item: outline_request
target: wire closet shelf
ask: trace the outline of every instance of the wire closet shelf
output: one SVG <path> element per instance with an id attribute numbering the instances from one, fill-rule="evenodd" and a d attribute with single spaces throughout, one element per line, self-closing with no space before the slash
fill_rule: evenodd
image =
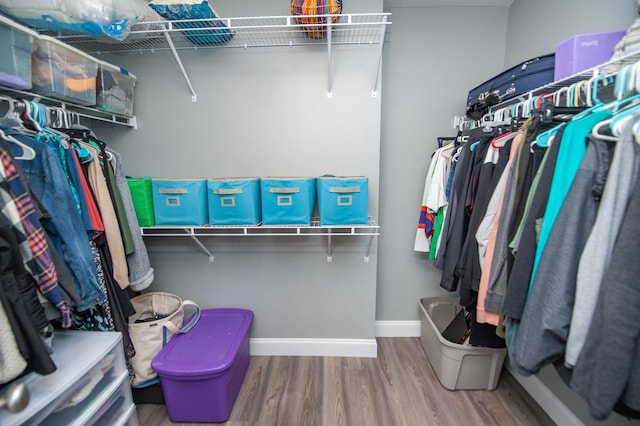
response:
<path id="1" fill-rule="evenodd" d="M 369 262 L 370 253 L 374 237 L 380 235 L 380 227 L 370 215 L 367 224 L 341 225 L 321 225 L 319 217 L 313 217 L 309 225 L 265 225 L 261 223 L 255 226 L 235 225 L 176 226 L 164 226 L 142 227 L 141 232 L 143 237 L 189 237 L 208 257 L 210 262 L 214 262 L 214 254 L 200 241 L 201 237 L 294 237 L 321 236 L 327 238 L 327 262 L 332 262 L 332 237 L 346 236 L 344 237 L 369 236 L 366 251 L 363 259 L 365 263 Z"/>
<path id="2" fill-rule="evenodd" d="M 207 48 L 234 48 L 323 45 L 376 45 L 384 42 L 384 33 L 386 26 L 390 24 L 388 20 L 389 13 L 365 13 L 357 14 L 289 16 L 245 17 L 149 22 L 134 24 L 125 40 L 120 40 L 82 35 L 51 34 L 61 41 L 91 54 L 174 50 L 181 50 Z M 305 34 L 305 27 L 333 27 L 332 31 L 326 32 L 322 38 L 312 38 Z M 314 20 L 321 23 L 317 24 L 308 23 Z M 332 18 L 336 18 L 337 22 L 332 23 Z"/>

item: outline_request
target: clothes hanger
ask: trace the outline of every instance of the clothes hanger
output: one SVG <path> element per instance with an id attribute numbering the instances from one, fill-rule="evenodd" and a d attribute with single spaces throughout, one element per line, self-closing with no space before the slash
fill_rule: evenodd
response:
<path id="1" fill-rule="evenodd" d="M 16 114 L 15 109 L 15 100 L 8 96 L 0 95 L 0 100 L 4 100 L 7 101 L 9 106 L 7 111 L 4 116 L 0 119 L 0 123 L 9 127 L 22 127 L 22 123 L 19 118 Z"/>
<path id="2" fill-rule="evenodd" d="M 530 151 L 533 152 L 533 148 L 536 146 L 543 148 L 549 148 L 549 142 L 557 133 L 561 127 L 565 123 L 561 123 L 561 124 L 543 132 L 538 135 L 535 140 L 531 142 L 530 147 Z"/>
<path id="3" fill-rule="evenodd" d="M 13 155 L 16 160 L 32 160 L 36 158 L 36 154 L 35 150 L 22 142 L 14 138 L 10 135 L 5 134 L 0 128 L 0 136 L 7 141 L 18 146 L 22 149 L 22 155 L 18 156 Z"/>
<path id="4" fill-rule="evenodd" d="M 616 109 L 614 111 L 614 115 L 611 119 L 610 127 L 613 134 L 618 137 L 622 136 L 622 132 L 625 127 L 627 122 L 632 119 L 640 111 L 640 95 L 636 95 L 619 102 Z M 626 100 L 632 104 L 627 105 L 621 105 Z"/>
<path id="5" fill-rule="evenodd" d="M 620 101 L 616 101 L 606 106 L 610 109 L 614 108 L 614 115 L 611 117 L 602 121 L 594 126 L 590 134 L 595 138 L 608 141 L 616 142 L 620 140 L 622 132 L 627 120 L 634 118 L 640 113 L 640 93 Z M 608 127 L 613 135 L 606 134 L 601 132 Z"/>
<path id="6" fill-rule="evenodd" d="M 614 88 L 614 95 L 616 99 L 620 100 L 626 97 L 629 90 L 628 84 L 630 77 L 632 65 L 627 65 L 620 69 L 616 77 L 616 80 Z"/>
<path id="7" fill-rule="evenodd" d="M 638 120 L 637 120 L 632 129 L 633 135 L 634 135 L 634 139 L 636 143 L 640 144 L 640 119 Z"/>

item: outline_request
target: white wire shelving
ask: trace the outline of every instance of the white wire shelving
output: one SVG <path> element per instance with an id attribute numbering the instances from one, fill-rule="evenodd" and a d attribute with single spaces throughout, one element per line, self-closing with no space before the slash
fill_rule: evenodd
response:
<path id="1" fill-rule="evenodd" d="M 16 89 L 4 86 L 0 86 L 0 101 L 15 102 L 20 102 L 20 100 L 27 100 L 34 101 L 49 107 L 55 107 L 60 108 L 66 111 L 70 118 L 70 122 L 79 124 L 80 118 L 84 118 L 94 120 L 135 128 L 137 128 L 137 121 L 135 116 L 129 117 L 109 112 L 86 106 L 80 105 L 31 92 Z"/>
<path id="2" fill-rule="evenodd" d="M 347 225 L 320 225 L 319 218 L 314 217 L 309 225 L 266 225 L 260 224 L 253 226 L 238 225 L 234 226 L 209 225 L 203 226 L 157 226 L 141 228 L 142 237 L 190 237 L 194 242 L 208 257 L 210 262 L 214 262 L 214 256 L 211 252 L 199 239 L 206 237 L 262 237 L 269 236 L 274 237 L 287 236 L 291 237 L 314 236 L 327 237 L 327 262 L 332 262 L 332 237 L 337 236 L 358 237 L 356 236 L 369 237 L 363 261 L 369 263 L 369 256 L 374 237 L 380 235 L 379 226 L 370 216 L 367 224 Z"/>
<path id="3" fill-rule="evenodd" d="M 387 26 L 391 24 L 388 13 L 357 13 L 359 14 L 321 15 L 308 15 L 303 18 L 291 16 L 244 17 L 153 22 L 144 22 L 133 25 L 125 40 L 117 40 L 106 37 L 92 37 L 84 35 L 74 35 L 54 34 L 59 40 L 92 55 L 108 54 L 113 53 L 171 51 L 190 89 L 193 102 L 197 101 L 197 94 L 191 83 L 178 52 L 184 50 L 235 48 L 321 46 L 327 47 L 328 67 L 328 96 L 331 97 L 333 80 L 331 61 L 332 57 L 332 47 L 340 45 L 354 45 L 371 46 L 378 49 L 378 60 L 373 82 L 371 96 L 376 97 L 379 78 L 382 50 Z M 320 38 L 309 37 L 309 28 Z"/>
<path id="4" fill-rule="evenodd" d="M 536 96 L 543 94 L 550 94 L 571 86 L 582 81 L 587 81 L 594 78 L 600 77 L 611 76 L 617 74 L 619 70 L 628 65 L 632 65 L 640 61 L 640 51 L 635 51 L 612 59 L 602 64 L 598 65 L 532 90 L 526 93 L 495 105 L 490 108 L 490 112 L 494 112 L 498 110 L 506 108 L 517 103 L 526 101 Z M 606 80 L 602 83 L 607 84 Z"/>

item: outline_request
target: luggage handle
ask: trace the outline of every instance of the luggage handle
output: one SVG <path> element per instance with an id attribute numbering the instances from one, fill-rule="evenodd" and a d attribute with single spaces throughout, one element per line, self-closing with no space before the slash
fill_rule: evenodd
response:
<path id="1" fill-rule="evenodd" d="M 240 188 L 235 188 L 233 189 L 214 189 L 212 193 L 220 195 L 237 194 L 242 194 L 244 189 Z"/>
<path id="2" fill-rule="evenodd" d="M 298 187 L 292 187 L 288 188 L 271 188 L 268 190 L 272 193 L 298 193 L 300 192 L 300 188 Z"/>
<path id="3" fill-rule="evenodd" d="M 331 187 L 330 186 L 329 191 L 333 193 L 350 193 L 359 192 L 361 191 L 360 187 Z"/>

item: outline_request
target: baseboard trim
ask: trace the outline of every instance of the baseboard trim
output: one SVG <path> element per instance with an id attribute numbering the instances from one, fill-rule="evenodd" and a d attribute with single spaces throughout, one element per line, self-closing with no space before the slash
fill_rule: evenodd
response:
<path id="1" fill-rule="evenodd" d="M 252 338 L 250 341 L 250 351 L 252 356 L 323 356 L 346 357 L 362 357 L 373 358 L 377 357 L 377 343 L 375 339 L 288 339 Z"/>
<path id="2" fill-rule="evenodd" d="M 419 321 L 375 321 L 375 333 L 376 337 L 421 337 L 421 322 Z"/>
<path id="3" fill-rule="evenodd" d="M 557 425 L 578 426 L 583 426 L 584 424 L 560 399 L 556 397 L 554 393 L 535 375 L 529 376 L 522 376 L 512 368 L 507 359 L 505 362 L 506 367 L 509 372 L 520 384 L 527 392 L 549 416 Z"/>

